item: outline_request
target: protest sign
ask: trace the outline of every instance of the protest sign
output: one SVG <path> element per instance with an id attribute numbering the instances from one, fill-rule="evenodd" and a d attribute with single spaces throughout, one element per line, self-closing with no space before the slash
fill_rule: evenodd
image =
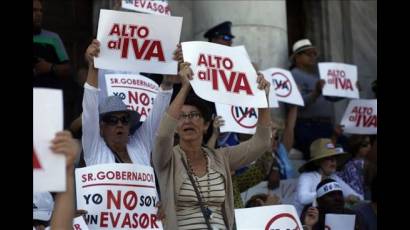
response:
<path id="1" fill-rule="evenodd" d="M 174 52 L 179 41 L 182 23 L 182 17 L 165 17 L 153 15 L 130 12 L 124 12 L 109 10 L 100 10 L 97 38 L 101 43 L 99 56 L 94 58 L 95 67 L 104 69 L 166 74 L 177 74 L 177 62 L 172 59 Z"/>
<path id="2" fill-rule="evenodd" d="M 83 168 L 77 168 L 75 174 L 76 178 L 77 208 L 85 210 L 88 212 L 85 216 L 86 223 L 92 229 L 162 229 L 162 224 L 157 218 L 157 209 L 155 206 L 159 201 L 156 189 L 155 178 L 153 170 L 150 166 L 132 164 L 102 164 Z"/>
<path id="3" fill-rule="evenodd" d="M 351 98 L 359 98 L 359 92 L 356 84 L 357 80 L 357 67 L 354 65 L 345 64 L 341 63 L 319 63 L 318 66 L 319 66 L 320 78 L 325 80 L 325 84 L 322 91 L 324 96 L 333 96 Z"/>
<path id="4" fill-rule="evenodd" d="M 153 0 L 122 0 L 121 5 L 122 8 L 139 12 L 149 13 L 150 14 L 165 15 L 169 16 L 171 15 L 171 11 L 169 6 L 168 1 Z"/>
<path id="5" fill-rule="evenodd" d="M 249 59 L 246 55 L 246 51 L 243 46 L 239 47 L 232 47 L 206 42 L 194 41 L 196 42 L 184 42 L 181 44 L 185 62 L 190 62 L 194 75 L 191 84 L 196 94 L 200 97 L 206 100 L 219 103 L 240 106 L 251 106 L 257 108 L 268 107 L 265 91 L 257 89 L 257 75 Z"/>
<path id="6" fill-rule="evenodd" d="M 33 192 L 52 191 L 65 191 L 66 187 L 65 155 L 53 153 L 50 149 L 51 141 L 55 136 L 55 134 L 63 129 L 63 102 L 62 91 L 55 89 L 33 88 Z"/>
<path id="7" fill-rule="evenodd" d="M 372 135 L 377 134 L 377 99 L 366 100 L 362 99 L 358 99 L 356 100 L 351 100 L 348 105 L 346 109 L 343 117 L 341 121 L 341 124 L 343 128 L 344 132 L 348 133 L 357 134 L 367 134 Z"/>
<path id="8" fill-rule="evenodd" d="M 119 96 L 122 98 L 128 109 L 136 111 L 141 115 L 140 121 L 144 122 L 152 108 L 156 96 L 159 90 L 159 87 L 157 83 L 150 79 L 138 74 L 106 74 L 105 77 L 107 89 L 107 95 L 110 96 L 112 95 Z"/>
<path id="9" fill-rule="evenodd" d="M 261 72 L 265 77 L 271 84 L 269 96 L 269 102 L 277 100 L 283 102 L 297 105 L 304 106 L 304 102 L 300 92 L 296 83 L 290 71 L 278 68 L 270 68 Z"/>
<path id="10" fill-rule="evenodd" d="M 325 230 L 354 230 L 355 228 L 355 215 L 337 214 L 326 214 L 325 219 Z"/>
<path id="11" fill-rule="evenodd" d="M 250 107 L 243 107 L 227 105 L 223 104 L 215 103 L 216 113 L 224 119 L 225 124 L 219 128 L 221 133 L 226 132 L 233 132 L 238 133 L 253 134 L 256 132 L 256 128 L 258 117 L 258 109 Z"/>
<path id="12" fill-rule="evenodd" d="M 73 219 L 73 230 L 89 230 L 89 229 L 82 216 L 80 216 Z M 45 230 L 49 230 L 52 228 L 48 227 L 46 228 L 45 229 Z"/>
<path id="13" fill-rule="evenodd" d="M 251 208 L 235 209 L 235 216 L 237 228 L 239 230 L 258 230 L 263 229 L 267 230 L 286 229 L 303 229 L 295 208 L 291 205 L 274 205 L 270 206 L 266 206 Z"/>

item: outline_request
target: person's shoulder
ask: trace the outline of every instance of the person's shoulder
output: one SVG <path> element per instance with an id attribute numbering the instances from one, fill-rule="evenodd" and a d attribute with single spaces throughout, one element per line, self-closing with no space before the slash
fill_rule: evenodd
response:
<path id="1" fill-rule="evenodd" d="M 313 177 L 317 175 L 315 174 L 319 174 L 315 171 L 311 171 L 307 172 L 304 172 L 300 174 L 299 179 L 300 180 L 302 178 L 309 177 Z"/>
<path id="2" fill-rule="evenodd" d="M 60 36 L 55 32 L 43 29 L 42 30 L 40 34 L 40 35 L 50 37 L 56 38 L 60 38 Z"/>
<path id="3" fill-rule="evenodd" d="M 369 209 L 371 209 L 371 203 L 366 202 L 362 202 L 358 204 L 356 204 L 356 205 L 352 207 L 352 210 L 356 212 L 364 212 Z"/>

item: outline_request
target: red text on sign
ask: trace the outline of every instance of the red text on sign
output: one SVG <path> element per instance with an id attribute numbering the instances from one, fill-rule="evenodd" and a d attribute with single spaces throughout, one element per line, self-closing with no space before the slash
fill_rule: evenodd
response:
<path id="1" fill-rule="evenodd" d="M 222 84 L 227 92 L 237 93 L 244 92 L 248 95 L 253 95 L 253 93 L 250 86 L 245 73 L 241 72 L 231 71 L 234 67 L 233 62 L 229 58 L 210 55 L 200 54 L 197 65 L 206 67 L 206 71 L 199 71 L 198 76 L 199 80 L 212 81 L 212 89 L 219 91 L 220 83 L 222 80 Z"/>
<path id="2" fill-rule="evenodd" d="M 351 80 L 345 77 L 346 75 L 344 71 L 342 70 L 333 69 L 329 69 L 327 75 L 329 79 L 328 82 L 330 84 L 334 84 L 336 89 L 350 90 L 353 91 Z"/>
<path id="3" fill-rule="evenodd" d="M 127 212 L 125 213 L 119 212 L 115 214 L 111 212 L 101 212 L 100 219 L 100 227 L 105 227 L 105 228 L 109 227 L 110 222 L 114 228 L 126 228 L 124 227 L 132 228 L 153 229 L 159 228 L 156 222 L 157 220 L 156 214 L 152 214 L 144 213 L 140 214 L 136 213 L 132 213 Z"/>
<path id="4" fill-rule="evenodd" d="M 121 58 L 127 59 L 128 57 L 130 42 L 135 58 L 138 60 L 144 60 L 149 61 L 154 58 L 155 58 L 159 61 L 165 62 L 164 53 L 162 46 L 161 41 L 157 40 L 145 39 L 149 34 L 149 29 L 144 26 L 131 25 L 123 24 L 122 25 L 115 23 L 112 28 L 109 34 L 111 36 L 119 36 L 118 40 L 113 40 L 108 42 L 108 49 L 117 49 L 121 50 Z"/>

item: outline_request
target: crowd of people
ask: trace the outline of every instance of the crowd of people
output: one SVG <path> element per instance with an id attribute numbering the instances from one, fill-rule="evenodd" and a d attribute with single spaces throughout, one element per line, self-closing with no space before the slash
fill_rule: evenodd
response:
<path id="1" fill-rule="evenodd" d="M 286 111 L 284 118 L 272 117 L 269 108 L 259 108 L 255 135 L 240 135 L 236 133 L 220 133 L 219 129 L 224 123 L 222 117 L 216 115 L 214 103 L 202 99 L 195 95 L 190 85 L 193 75 L 190 63 L 184 62 L 181 46 L 177 45 L 174 54 L 174 60 L 178 61 L 178 75 L 163 75 L 153 107 L 145 121 L 141 123 L 139 113 L 129 110 L 120 97 L 102 95 L 98 76 L 105 71 L 95 68 L 93 59 L 100 53 L 100 42 L 94 39 L 85 52 L 85 59 L 88 64 L 88 70 L 73 71 L 62 41 L 57 34 L 41 28 L 42 14 L 42 0 L 33 0 L 33 42 L 34 46 L 33 87 L 42 87 L 64 89 L 64 81 L 75 72 L 80 75 L 83 92 L 77 96 L 82 97 L 82 109 L 65 121 L 66 131 L 57 133 L 50 149 L 57 154 L 63 154 L 67 157 L 66 174 L 67 188 L 65 192 L 57 193 L 42 192 L 33 194 L 33 225 L 37 230 L 49 226 L 53 229 L 72 229 L 72 219 L 88 210 L 76 210 L 74 174 L 75 168 L 110 163 L 129 163 L 154 167 L 158 182 L 157 191 L 162 199 L 158 208 L 158 218 L 162 220 L 165 229 L 236 229 L 234 209 L 283 204 L 294 205 L 305 229 L 324 229 L 325 215 L 329 213 L 356 215 L 355 229 L 377 229 L 377 202 L 376 179 L 377 136 L 343 134 L 333 119 L 333 103 L 343 99 L 323 96 L 322 91 L 325 82 L 320 79 L 317 67 L 318 52 L 309 39 L 301 39 L 293 44 L 290 70 L 301 92 L 305 107 L 288 104 L 283 105 Z M 232 22 L 224 22 L 208 30 L 203 36 L 210 42 L 232 47 L 234 36 L 231 32 Z M 256 85 L 268 95 L 270 84 L 259 72 Z M 300 153 L 301 166 L 296 165 L 293 154 Z M 72 111 L 71 104 L 65 103 L 64 109 Z M 372 87 L 376 92 L 376 83 Z"/>

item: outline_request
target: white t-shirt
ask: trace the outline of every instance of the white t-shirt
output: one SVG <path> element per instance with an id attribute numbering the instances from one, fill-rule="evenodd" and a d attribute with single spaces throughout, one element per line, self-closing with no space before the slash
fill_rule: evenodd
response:
<path id="1" fill-rule="evenodd" d="M 82 132 L 83 130 L 82 142 L 84 153 L 84 159 L 87 166 L 98 164 L 115 163 L 115 159 L 114 155 L 100 135 L 99 114 L 98 108 L 99 100 L 98 89 L 85 82 L 84 89 L 82 124 Z M 134 134 L 130 136 L 127 146 L 127 151 L 132 162 L 136 164 L 150 165 L 151 153 L 156 131 L 159 126 L 160 121 L 162 117 L 169 105 L 172 94 L 172 90 L 163 90 L 160 88 L 151 112 L 143 124 L 136 130 Z"/>

